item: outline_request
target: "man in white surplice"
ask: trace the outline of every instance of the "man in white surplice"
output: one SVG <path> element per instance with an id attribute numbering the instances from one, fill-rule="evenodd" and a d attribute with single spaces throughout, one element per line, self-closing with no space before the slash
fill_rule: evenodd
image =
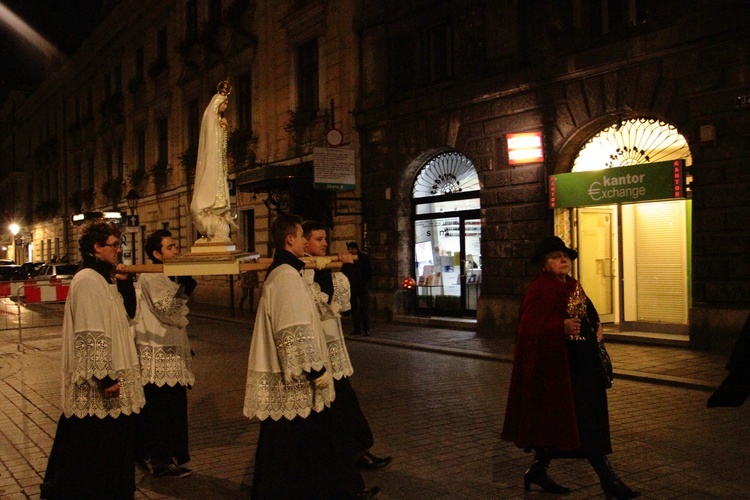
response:
<path id="1" fill-rule="evenodd" d="M 332 370 L 325 339 L 315 304 L 300 273 L 305 264 L 300 259 L 304 254 L 305 245 L 300 218 L 293 215 L 279 215 L 272 224 L 271 236 L 276 248 L 272 265 L 268 269 L 258 309 L 250 348 L 244 412 L 247 417 L 261 419 L 260 433 L 256 452 L 252 498 L 340 498 L 359 493 L 348 489 L 359 480 L 358 471 L 343 456 L 336 430 L 338 423 L 328 409 L 335 397 L 332 379 Z"/>
<path id="2" fill-rule="evenodd" d="M 144 405 L 145 401 L 139 374 L 138 356 L 130 330 L 130 318 L 135 317 L 136 305 L 135 292 L 131 277 L 123 271 L 119 259 L 122 246 L 119 226 L 105 222 L 93 222 L 83 227 L 79 243 L 82 260 L 81 268 L 72 280 L 65 306 L 62 330 L 62 411 L 41 489 L 41 498 L 133 498 L 135 490 L 134 417 Z"/>
<path id="3" fill-rule="evenodd" d="M 190 461 L 188 441 L 187 389 L 194 385 L 195 379 L 192 369 L 192 353 L 186 329 L 189 310 L 186 303 L 197 282 L 189 276 L 181 276 L 175 281 L 160 273 L 145 273 L 140 275 L 137 286 L 138 304 L 137 322 L 134 328 L 141 367 L 141 376 L 147 403 L 137 420 L 136 464 L 157 477 L 185 477 L 192 472 L 183 465 Z M 153 263 L 160 263 L 178 256 L 180 252 L 176 242 L 168 230 L 162 229 L 154 232 L 147 239 L 144 249 Z"/>

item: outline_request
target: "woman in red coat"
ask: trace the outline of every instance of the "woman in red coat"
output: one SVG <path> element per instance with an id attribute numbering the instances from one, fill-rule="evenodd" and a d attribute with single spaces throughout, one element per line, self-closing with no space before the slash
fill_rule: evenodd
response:
<path id="1" fill-rule="evenodd" d="M 558 237 L 548 237 L 540 241 L 532 262 L 540 266 L 540 272 L 528 287 L 521 305 L 515 343 L 513 367 L 502 438 L 528 451 L 535 450 L 534 461 L 524 477 L 524 487 L 528 491 L 533 483 L 552 493 L 565 494 L 571 490 L 558 484 L 546 474 L 551 458 L 586 458 L 599 476 L 602 488 L 608 498 L 627 499 L 637 497 L 640 493 L 624 484 L 612 469 L 606 457 L 611 451 L 606 388 L 596 343 L 604 336 L 596 310 L 576 280 L 569 276 L 572 262 L 579 255 Z"/>

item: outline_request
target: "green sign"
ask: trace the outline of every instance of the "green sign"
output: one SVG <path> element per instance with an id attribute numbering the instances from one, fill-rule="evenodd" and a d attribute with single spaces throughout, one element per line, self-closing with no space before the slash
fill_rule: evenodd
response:
<path id="1" fill-rule="evenodd" d="M 674 160 L 632 166 L 554 175 L 550 176 L 550 208 L 563 208 L 602 205 L 683 198 L 685 194 L 685 160 Z"/>

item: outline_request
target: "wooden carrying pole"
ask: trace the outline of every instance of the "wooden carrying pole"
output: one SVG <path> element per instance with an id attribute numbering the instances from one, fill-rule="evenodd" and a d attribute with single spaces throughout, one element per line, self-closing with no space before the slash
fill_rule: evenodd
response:
<path id="1" fill-rule="evenodd" d="M 340 269 L 343 263 L 339 262 L 338 256 L 328 256 L 324 257 L 303 257 L 301 260 L 306 263 L 305 268 L 310 269 L 318 268 L 333 269 Z M 264 271 L 273 263 L 273 258 L 261 258 L 253 261 L 239 262 L 239 268 L 240 272 L 249 271 Z M 164 269 L 163 264 L 138 264 L 125 267 L 124 271 L 128 273 L 162 273 Z M 355 254 L 352 259 L 357 260 L 357 256 Z"/>

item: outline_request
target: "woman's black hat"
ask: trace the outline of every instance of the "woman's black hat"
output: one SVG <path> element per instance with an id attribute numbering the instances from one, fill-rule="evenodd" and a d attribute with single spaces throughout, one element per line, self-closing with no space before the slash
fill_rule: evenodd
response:
<path id="1" fill-rule="evenodd" d="M 577 251 L 567 247 L 563 241 L 558 237 L 554 236 L 552 237 L 547 237 L 541 240 L 537 245 L 536 251 L 531 261 L 533 264 L 541 264 L 547 254 L 560 251 L 565 252 L 570 257 L 571 261 L 576 259 L 578 255 Z"/>

